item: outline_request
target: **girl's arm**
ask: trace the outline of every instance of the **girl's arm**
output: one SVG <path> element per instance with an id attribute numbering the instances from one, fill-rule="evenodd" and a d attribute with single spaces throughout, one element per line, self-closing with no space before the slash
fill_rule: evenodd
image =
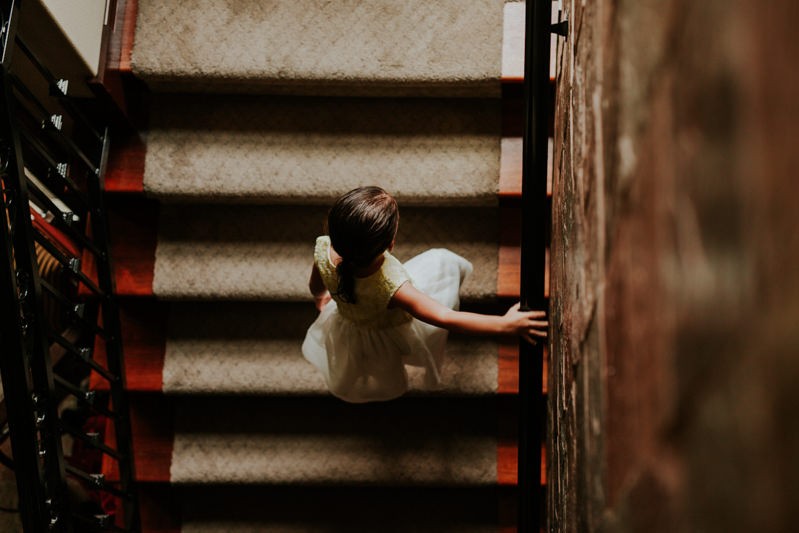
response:
<path id="1" fill-rule="evenodd" d="M 324 307 L 331 299 L 330 294 L 324 283 L 316 265 L 314 263 L 309 282 L 309 287 L 310 291 L 314 297 L 316 307 L 320 312 Z"/>
<path id="2" fill-rule="evenodd" d="M 519 310 L 519 303 L 512 306 L 504 316 L 488 315 L 453 310 L 443 305 L 417 289 L 410 283 L 404 283 L 395 293 L 390 302 L 389 307 L 399 307 L 418 319 L 427 323 L 453 331 L 474 334 L 499 335 L 520 335 L 529 342 L 535 343 L 533 337 L 546 338 L 547 320 L 536 320 L 545 318 L 545 311 L 535 311 L 523 312 Z"/>

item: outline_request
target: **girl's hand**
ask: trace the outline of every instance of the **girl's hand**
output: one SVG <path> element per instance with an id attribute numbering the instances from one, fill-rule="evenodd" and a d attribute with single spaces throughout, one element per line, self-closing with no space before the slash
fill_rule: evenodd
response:
<path id="1" fill-rule="evenodd" d="M 546 317 L 546 311 L 520 311 L 520 302 L 511 307 L 503 317 L 503 320 L 507 328 L 506 332 L 509 334 L 515 334 L 520 336 L 533 345 L 537 343 L 533 337 L 546 338 L 547 334 L 548 320 L 539 320 Z"/>
<path id="2" fill-rule="evenodd" d="M 316 309 L 321 312 L 324 308 L 328 302 L 330 302 L 332 298 L 329 292 L 327 290 L 322 294 L 314 297 Z"/>

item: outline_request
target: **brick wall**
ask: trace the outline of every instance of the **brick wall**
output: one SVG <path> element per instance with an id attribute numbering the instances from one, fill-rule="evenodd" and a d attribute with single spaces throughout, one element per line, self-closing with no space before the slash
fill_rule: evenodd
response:
<path id="1" fill-rule="evenodd" d="M 790 531 L 799 520 L 799 364 L 799 27 L 799 4 L 794 0 L 563 0 L 563 17 L 570 21 L 570 37 L 560 40 L 557 56 L 558 91 L 555 124 L 552 281 L 553 360 L 550 378 L 549 522 L 551 531 Z"/>

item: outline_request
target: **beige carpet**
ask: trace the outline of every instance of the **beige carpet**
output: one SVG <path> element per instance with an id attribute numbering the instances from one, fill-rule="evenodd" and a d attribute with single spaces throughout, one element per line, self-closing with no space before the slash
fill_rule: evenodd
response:
<path id="1" fill-rule="evenodd" d="M 306 329 L 317 315 L 312 303 L 290 304 L 227 302 L 193 302 L 171 305 L 169 321 L 169 332 L 163 371 L 163 389 L 168 394 L 286 395 L 328 395 L 322 376 L 303 359 L 300 348 Z M 467 338 L 454 335 L 450 340 L 442 372 L 443 386 L 432 394 L 493 394 L 497 387 L 497 344 L 492 340 Z M 430 394 L 423 386 L 423 376 L 420 369 L 408 368 L 411 388 Z"/>
<path id="2" fill-rule="evenodd" d="M 318 207 L 264 206 L 184 206 L 164 206 L 161 215 L 155 266 L 154 291 L 158 297 L 177 299 L 216 299 L 309 301 L 308 283 L 315 237 L 322 234 L 327 208 Z M 401 221 L 394 255 L 404 261 L 428 248 L 445 247 L 469 259 L 476 267 L 464 284 L 461 295 L 466 300 L 491 298 L 496 294 L 498 246 L 497 210 L 490 208 L 410 208 L 401 208 Z"/>
<path id="3" fill-rule="evenodd" d="M 403 204 L 454 204 L 495 205 L 499 177 L 501 113 L 498 100 L 479 99 L 349 99 L 198 95 L 161 95 L 154 98 L 145 167 L 145 191 L 163 200 L 226 201 L 257 203 L 328 204 L 341 193 L 361 185 L 377 184 L 394 193 Z"/>
<path id="4" fill-rule="evenodd" d="M 132 60 L 134 72 L 154 88 L 166 91 L 245 91 L 274 93 L 278 91 L 351 94 L 446 94 L 499 95 L 503 0 L 338 0 L 334 1 L 310 0 L 139 0 L 136 34 Z"/>
<path id="5" fill-rule="evenodd" d="M 391 402 L 355 405 L 321 398 L 194 398 L 178 400 L 171 480 L 179 484 L 261 484 L 325 484 L 469 486 L 496 484 L 496 409 L 492 401 L 419 398 L 405 398 Z"/>

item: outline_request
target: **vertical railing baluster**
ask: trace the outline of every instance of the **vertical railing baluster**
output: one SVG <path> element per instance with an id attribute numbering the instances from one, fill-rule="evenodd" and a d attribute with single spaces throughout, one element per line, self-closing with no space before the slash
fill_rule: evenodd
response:
<path id="1" fill-rule="evenodd" d="M 521 259 L 521 303 L 523 309 L 546 309 L 545 291 L 546 246 L 549 227 L 547 203 L 547 166 L 548 150 L 550 31 L 552 0 L 526 0 L 524 93 L 525 103 L 525 125 L 523 151 Z M 545 423 L 545 399 L 543 395 L 543 343 L 532 345 L 521 341 L 519 359 L 519 415 L 518 468 L 519 500 L 518 531 L 525 533 L 539 532 L 542 524 L 541 460 L 540 456 Z"/>
<path id="2" fill-rule="evenodd" d="M 105 171 L 107 167 L 109 148 L 109 133 L 107 127 L 103 134 L 102 152 L 97 174 L 89 179 L 89 197 L 92 210 L 90 215 L 93 238 L 104 246 L 103 252 L 97 259 L 98 285 L 105 296 L 102 300 L 102 311 L 103 327 L 111 335 L 106 341 L 106 355 L 108 370 L 118 377 L 118 381 L 111 384 L 111 397 L 114 411 L 120 414 L 114 423 L 117 448 L 125 459 L 119 462 L 121 491 L 131 494 L 129 498 L 123 500 L 125 524 L 125 528 L 131 531 L 139 531 L 140 526 L 134 479 L 132 440 L 127 393 L 121 335 L 121 328 L 115 290 L 107 219 L 103 193 Z"/>

